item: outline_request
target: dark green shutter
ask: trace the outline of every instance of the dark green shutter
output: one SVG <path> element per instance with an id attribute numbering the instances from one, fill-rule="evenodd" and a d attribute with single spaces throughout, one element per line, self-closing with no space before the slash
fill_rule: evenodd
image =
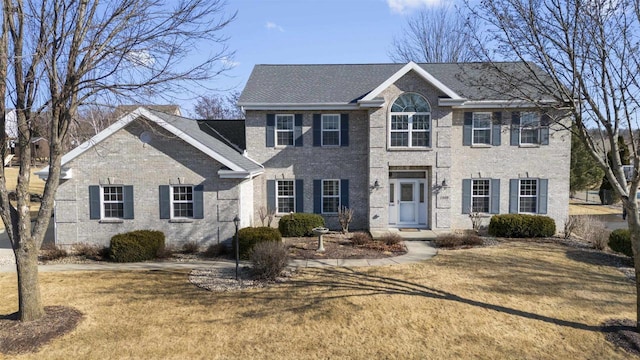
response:
<path id="1" fill-rule="evenodd" d="M 300 213 L 304 212 L 304 197 L 303 184 L 303 180 L 301 179 L 296 179 L 295 182 L 295 212 L 300 212 Z"/>
<path id="2" fill-rule="evenodd" d="M 266 117 L 267 117 L 266 124 L 266 147 L 274 147 L 275 145 L 275 114 L 267 114 Z"/>
<path id="3" fill-rule="evenodd" d="M 303 145 L 303 115 L 301 114 L 295 114 L 294 123 L 294 143 L 296 147 L 302 147 Z"/>
<path id="4" fill-rule="evenodd" d="M 548 180 L 546 179 L 539 179 L 538 182 L 539 189 L 538 190 L 538 213 L 541 214 L 547 214 L 548 190 Z"/>
<path id="5" fill-rule="evenodd" d="M 543 114 L 541 118 L 541 122 L 540 137 L 541 135 L 540 144 L 543 145 L 549 145 L 549 128 L 551 121 L 550 117 L 546 114 Z"/>
<path id="6" fill-rule="evenodd" d="M 491 178 L 490 183 L 491 188 L 490 189 L 491 193 L 490 208 L 490 213 L 493 214 L 499 214 L 500 212 L 500 180 L 498 179 L 492 179 Z"/>
<path id="7" fill-rule="evenodd" d="M 194 186 L 193 197 L 193 215 L 194 219 L 204 219 L 204 210 L 203 197 L 204 189 L 203 185 Z"/>
<path id="8" fill-rule="evenodd" d="M 340 126 L 341 142 L 341 146 L 344 147 L 349 146 L 349 114 L 341 114 Z"/>
<path id="9" fill-rule="evenodd" d="M 133 186 L 123 186 L 123 200 L 124 204 L 123 211 L 123 219 L 134 219 L 134 201 Z"/>
<path id="10" fill-rule="evenodd" d="M 472 180 L 470 179 L 463 179 L 462 182 L 462 214 L 469 214 L 471 210 L 471 194 Z"/>
<path id="11" fill-rule="evenodd" d="M 519 212 L 518 202 L 519 196 L 519 180 L 517 179 L 510 179 L 510 190 L 509 213 L 516 214 Z"/>
<path id="12" fill-rule="evenodd" d="M 276 181 L 274 180 L 267 180 L 266 184 L 267 188 L 266 190 L 267 196 L 267 210 L 270 211 L 272 210 L 275 211 L 277 210 L 276 199 Z"/>
<path id="13" fill-rule="evenodd" d="M 90 219 L 101 219 L 101 211 L 100 190 L 100 186 L 92 185 L 94 186 L 89 186 L 89 201 Z"/>
<path id="14" fill-rule="evenodd" d="M 500 112 L 494 112 L 493 115 L 492 136 L 492 145 L 495 146 L 500 146 L 501 144 L 501 131 L 502 117 L 502 113 Z"/>
<path id="15" fill-rule="evenodd" d="M 472 131 L 473 113 L 471 112 L 465 112 L 464 115 L 463 136 L 463 146 L 471 146 L 472 144 Z"/>
<path id="16" fill-rule="evenodd" d="M 322 180 L 313 180 L 313 193 L 314 205 L 313 210 L 314 208 L 314 213 L 319 214 L 323 213 L 322 212 Z"/>
<path id="17" fill-rule="evenodd" d="M 341 206 L 349 208 L 349 180 L 347 179 L 341 179 L 340 182 L 340 194 L 341 198 L 340 200 Z"/>
<path id="18" fill-rule="evenodd" d="M 170 208 L 170 186 L 166 185 L 159 185 L 159 207 L 160 219 L 171 219 Z"/>
<path id="19" fill-rule="evenodd" d="M 321 114 L 313 114 L 313 146 L 320 146 L 322 145 L 322 141 L 321 137 L 322 135 L 322 131 Z"/>
<path id="20" fill-rule="evenodd" d="M 520 113 L 518 112 L 513 112 L 512 114 L 511 129 L 511 145 L 514 146 L 519 146 L 519 139 L 520 117 Z"/>

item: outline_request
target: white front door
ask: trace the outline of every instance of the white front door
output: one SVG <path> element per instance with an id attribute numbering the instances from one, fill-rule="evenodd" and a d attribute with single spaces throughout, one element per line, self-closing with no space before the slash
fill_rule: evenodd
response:
<path id="1" fill-rule="evenodd" d="M 389 224 L 400 226 L 418 226 L 427 224 L 426 207 L 425 181 L 422 179 L 390 179 L 389 206 Z"/>
<path id="2" fill-rule="evenodd" d="M 418 224 L 417 217 L 418 216 L 416 196 L 417 184 L 418 182 L 414 180 L 409 181 L 403 180 L 399 180 L 398 183 L 399 196 L 398 203 L 398 224 Z"/>

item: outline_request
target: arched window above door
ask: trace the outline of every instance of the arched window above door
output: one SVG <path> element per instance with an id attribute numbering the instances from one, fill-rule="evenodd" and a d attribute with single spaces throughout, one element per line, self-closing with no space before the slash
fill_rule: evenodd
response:
<path id="1" fill-rule="evenodd" d="M 431 146 L 431 138 L 430 134 L 431 124 L 431 109 L 428 101 L 422 96 L 416 93 L 405 93 L 398 97 L 392 105 L 389 117 L 389 143 L 391 148 L 425 148 Z"/>

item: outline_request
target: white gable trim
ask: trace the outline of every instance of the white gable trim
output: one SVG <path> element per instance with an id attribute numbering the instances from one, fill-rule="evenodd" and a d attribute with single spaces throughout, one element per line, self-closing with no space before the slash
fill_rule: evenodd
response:
<path id="1" fill-rule="evenodd" d="M 361 101 L 365 102 L 370 101 L 377 97 L 386 89 L 410 71 L 414 71 L 426 81 L 430 83 L 439 90 L 441 91 L 452 99 L 464 99 L 434 77 L 429 73 L 414 62 L 412 61 L 405 65 L 399 70 L 364 97 Z"/>
<path id="2" fill-rule="evenodd" d="M 64 167 L 66 164 L 92 148 L 116 132 L 122 129 L 133 121 L 141 117 L 153 122 L 170 132 L 227 167 L 232 171 L 241 172 L 247 172 L 245 169 L 226 158 L 214 150 L 208 147 L 164 120 L 148 111 L 145 107 L 140 107 L 121 118 L 111 125 L 87 141 L 70 151 L 62 157 L 61 165 Z M 48 166 L 37 173 L 41 178 L 48 175 Z"/>
<path id="3" fill-rule="evenodd" d="M 358 104 L 352 103 L 242 103 L 241 107 L 243 111 L 248 110 L 271 110 L 275 111 L 282 110 L 296 110 L 300 111 L 309 110 L 358 110 L 359 108 Z"/>
<path id="4" fill-rule="evenodd" d="M 503 108 L 512 108 L 516 109 L 521 108 L 533 108 L 541 106 L 551 106 L 558 103 L 554 100 L 543 100 L 538 102 L 534 102 L 525 100 L 479 100 L 460 102 L 447 101 L 449 99 L 442 99 L 439 103 L 440 106 L 450 106 L 455 109 L 480 109 Z"/>

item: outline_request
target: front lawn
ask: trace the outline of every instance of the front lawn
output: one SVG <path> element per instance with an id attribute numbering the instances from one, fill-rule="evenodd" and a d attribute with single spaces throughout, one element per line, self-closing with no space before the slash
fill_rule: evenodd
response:
<path id="1" fill-rule="evenodd" d="M 407 358 L 566 359 L 627 359 L 631 357 L 606 341 L 600 325 L 609 318 L 635 318 L 635 286 L 619 270 L 584 250 L 553 244 L 509 242 L 497 246 L 440 252 L 434 259 L 418 264 L 353 269 L 335 268 L 303 269 L 291 281 L 263 288 L 239 292 L 208 292 L 191 285 L 184 271 L 41 273 L 43 297 L 47 305 L 68 305 L 84 312 L 84 318 L 73 332 L 46 345 L 37 353 L 26 354 L 18 358 L 244 358 L 293 359 L 310 358 L 403 359 Z M 14 274 L 0 274 L 0 316 L 15 312 L 17 294 Z"/>

